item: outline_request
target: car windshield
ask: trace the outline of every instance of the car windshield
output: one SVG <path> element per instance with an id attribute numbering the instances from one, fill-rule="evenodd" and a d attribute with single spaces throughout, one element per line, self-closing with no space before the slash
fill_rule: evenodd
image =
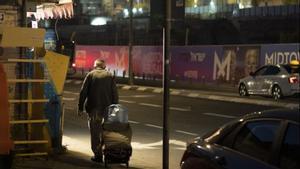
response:
<path id="1" fill-rule="evenodd" d="M 300 74 L 300 65 L 295 66 L 287 65 L 283 65 L 283 66 L 289 74 L 297 73 Z"/>

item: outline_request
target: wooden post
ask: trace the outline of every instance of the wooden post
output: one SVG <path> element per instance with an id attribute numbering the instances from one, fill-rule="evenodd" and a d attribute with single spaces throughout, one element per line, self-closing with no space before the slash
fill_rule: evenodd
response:
<path id="1" fill-rule="evenodd" d="M 0 155 L 8 155 L 10 151 L 13 147 L 12 141 L 10 139 L 10 131 L 9 116 L 9 112 L 8 93 L 8 88 L 7 84 L 6 75 L 4 71 L 3 65 L 0 62 L 0 91 L 1 95 L 0 100 L 0 142 Z"/>

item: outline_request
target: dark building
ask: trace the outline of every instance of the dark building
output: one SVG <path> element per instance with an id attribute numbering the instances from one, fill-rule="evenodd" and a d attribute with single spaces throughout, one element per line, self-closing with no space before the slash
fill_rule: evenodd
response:
<path id="1" fill-rule="evenodd" d="M 199 45 L 222 44 L 252 44 L 275 43 L 294 43 L 299 42 L 299 2 L 296 0 L 172 0 L 172 29 L 171 40 L 173 45 Z M 127 0 L 104 0 L 100 1 L 74 0 L 74 6 L 75 16 L 72 20 L 61 21 L 58 25 L 58 29 L 63 41 L 75 40 L 79 44 L 128 45 L 128 16 L 129 4 Z M 164 1 L 160 0 L 134 0 L 134 45 L 162 45 L 162 30 L 165 12 L 164 7 Z M 99 23 L 102 19 L 106 24 L 102 25 Z M 99 19 L 98 23 L 92 21 Z"/>

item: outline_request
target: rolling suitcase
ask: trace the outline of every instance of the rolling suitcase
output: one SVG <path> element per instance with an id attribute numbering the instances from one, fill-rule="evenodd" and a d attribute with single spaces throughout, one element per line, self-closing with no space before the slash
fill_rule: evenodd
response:
<path id="1" fill-rule="evenodd" d="M 131 140 L 132 138 L 132 130 L 130 124 L 128 123 L 128 119 L 127 110 L 122 106 L 118 104 L 116 105 L 112 105 L 108 108 L 107 113 L 107 114 L 104 119 L 103 128 L 103 136 L 102 134 L 103 145 L 102 149 L 103 151 L 105 167 L 106 167 L 111 163 L 122 163 L 126 164 L 127 168 L 129 167 L 129 161 L 132 154 Z"/>

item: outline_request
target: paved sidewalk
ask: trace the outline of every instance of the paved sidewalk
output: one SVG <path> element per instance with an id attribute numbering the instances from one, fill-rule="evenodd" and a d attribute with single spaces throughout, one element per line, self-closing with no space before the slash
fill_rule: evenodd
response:
<path id="1" fill-rule="evenodd" d="M 101 165 L 96 163 L 91 162 L 88 158 L 88 157 L 78 152 L 70 151 L 68 150 L 66 153 L 58 155 L 53 155 L 48 157 L 48 160 L 44 157 L 33 157 L 27 158 L 16 157 L 14 161 L 14 165 L 13 169 L 96 169 L 103 168 L 105 167 Z"/>
<path id="2" fill-rule="evenodd" d="M 104 164 L 97 163 L 93 162 L 90 160 L 90 156 L 88 156 L 79 152 L 71 151 L 72 150 L 67 150 L 64 154 L 52 155 L 48 157 L 48 159 L 41 157 L 32 157 L 28 158 L 22 157 L 16 157 L 14 160 L 14 164 L 12 169 L 105 169 Z M 109 163 L 108 168 L 115 169 L 124 169 L 127 167 L 123 164 L 110 164 Z M 142 163 L 139 164 L 139 163 L 135 161 L 135 167 L 128 166 L 130 167 L 128 168 L 137 169 L 147 168 L 142 165 Z"/>

